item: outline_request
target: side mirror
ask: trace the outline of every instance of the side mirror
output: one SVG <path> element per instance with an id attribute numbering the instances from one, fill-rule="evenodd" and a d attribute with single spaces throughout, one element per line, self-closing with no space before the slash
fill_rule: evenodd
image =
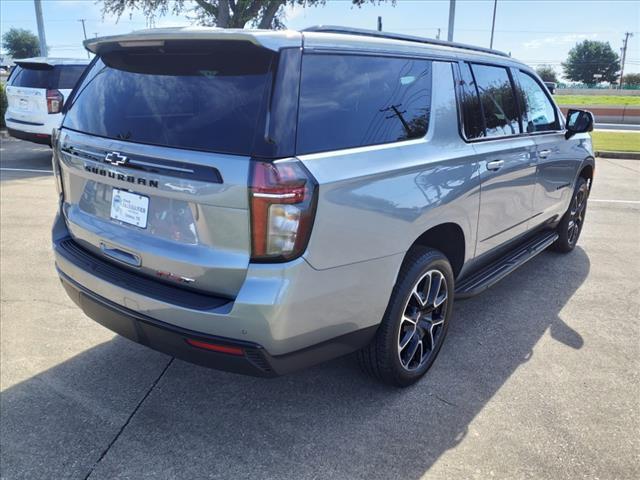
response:
<path id="1" fill-rule="evenodd" d="M 567 114 L 566 130 L 565 137 L 567 140 L 577 133 L 581 133 L 592 132 L 594 125 L 594 117 L 591 112 L 584 110 L 578 110 L 570 109 Z"/>

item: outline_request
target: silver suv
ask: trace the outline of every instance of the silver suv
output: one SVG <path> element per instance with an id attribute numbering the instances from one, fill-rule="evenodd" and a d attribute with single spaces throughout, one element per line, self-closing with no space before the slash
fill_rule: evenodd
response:
<path id="1" fill-rule="evenodd" d="M 481 292 L 548 247 L 567 253 L 574 248 L 582 227 L 595 166 L 590 137 L 594 117 L 586 111 L 571 111 L 566 122 L 539 77 L 528 67 L 499 52 L 459 44 L 338 27 L 316 27 L 301 32 L 203 29 L 160 29 L 90 40 L 85 45 L 97 56 L 68 101 L 63 125 L 54 137 L 54 162 L 61 206 L 52 231 L 56 265 L 66 291 L 88 316 L 123 336 L 179 358 L 220 369 L 262 376 L 276 376 L 355 351 L 364 371 L 389 384 L 404 386 L 414 383 L 430 368 L 445 339 L 454 300 Z"/>

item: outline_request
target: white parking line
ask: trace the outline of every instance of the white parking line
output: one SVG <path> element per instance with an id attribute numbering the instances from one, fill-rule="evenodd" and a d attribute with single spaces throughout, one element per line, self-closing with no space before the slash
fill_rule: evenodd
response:
<path id="1" fill-rule="evenodd" d="M 608 203 L 613 203 L 634 204 L 640 204 L 640 201 L 630 200 L 623 200 L 603 199 L 591 199 L 590 197 L 589 202 Z"/>
<path id="2" fill-rule="evenodd" d="M 52 170 L 29 169 L 8 168 L 0 168 L 0 171 L 6 171 L 23 172 L 44 173 L 53 173 Z"/>

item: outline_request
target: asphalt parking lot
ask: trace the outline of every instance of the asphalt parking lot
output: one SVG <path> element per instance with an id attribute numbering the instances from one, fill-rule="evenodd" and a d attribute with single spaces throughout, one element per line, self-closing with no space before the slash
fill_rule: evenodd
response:
<path id="1" fill-rule="evenodd" d="M 394 479 L 547 478 L 638 479 L 640 470 L 640 161 L 599 159 L 585 227 L 577 249 L 569 255 L 543 253 L 483 295 L 456 304 L 450 332 L 437 363 L 419 385 L 401 391 L 380 386 L 362 375 L 351 358 L 342 358 L 290 376 L 269 380 L 233 375 L 190 365 L 122 339 L 86 318 L 66 296 L 55 275 L 48 231 L 55 212 L 55 189 L 50 171 L 50 149 L 3 138 L 0 149 L 1 445 L 1 478 L 100 479 L 127 478 Z"/>

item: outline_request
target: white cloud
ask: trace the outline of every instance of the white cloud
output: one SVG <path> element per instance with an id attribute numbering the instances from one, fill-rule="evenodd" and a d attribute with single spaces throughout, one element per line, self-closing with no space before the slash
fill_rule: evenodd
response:
<path id="1" fill-rule="evenodd" d="M 594 39 L 599 35 L 596 33 L 589 34 L 570 34 L 559 36 L 554 36 L 531 40 L 522 44 L 527 49 L 535 49 L 554 44 L 569 44 L 574 43 L 581 40 L 588 39 Z"/>

